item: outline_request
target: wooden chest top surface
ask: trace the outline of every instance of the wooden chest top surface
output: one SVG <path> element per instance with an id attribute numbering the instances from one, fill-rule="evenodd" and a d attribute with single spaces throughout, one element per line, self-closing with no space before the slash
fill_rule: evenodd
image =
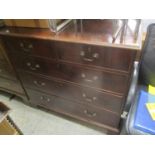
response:
<path id="1" fill-rule="evenodd" d="M 117 37 L 114 39 L 113 37 L 116 32 L 120 29 L 121 25 L 121 21 L 120 21 L 116 23 L 115 20 L 82 20 L 82 22 L 78 19 L 76 23 L 72 22 L 69 26 L 62 31 L 56 34 L 52 32 L 48 29 L 35 28 L 11 27 L 7 27 L 1 28 L 0 33 L 0 35 L 7 36 L 16 36 L 20 37 L 37 38 L 48 40 L 53 40 L 58 41 L 69 42 L 80 43 L 97 45 L 102 46 L 106 46 L 124 48 L 132 49 L 141 50 L 142 38 L 141 25 L 138 33 L 136 36 L 135 29 L 135 23 L 129 20 L 127 29 L 125 34 L 119 33 Z"/>

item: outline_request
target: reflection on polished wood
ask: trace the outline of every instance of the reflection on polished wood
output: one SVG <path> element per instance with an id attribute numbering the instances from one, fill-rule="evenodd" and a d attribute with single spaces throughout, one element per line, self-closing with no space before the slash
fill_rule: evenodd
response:
<path id="1" fill-rule="evenodd" d="M 141 26 L 140 24 L 139 31 L 135 41 L 135 35 L 136 35 L 135 31 L 136 27 L 136 23 L 134 21 L 130 20 L 129 19 L 128 26 L 126 32 L 123 37 L 123 40 L 121 40 L 121 32 L 113 42 L 113 37 L 122 26 L 122 24 L 121 20 L 78 20 L 75 22 L 70 24 L 67 28 L 60 32 L 60 33 L 56 34 L 52 32 L 48 29 L 24 28 L 4 27 L 6 28 L 1 29 L 0 34 L 5 35 L 18 36 L 36 38 L 61 41 L 68 42 L 73 42 L 99 45 L 106 46 L 111 46 L 118 47 L 135 49 L 140 50 L 141 48 Z"/>

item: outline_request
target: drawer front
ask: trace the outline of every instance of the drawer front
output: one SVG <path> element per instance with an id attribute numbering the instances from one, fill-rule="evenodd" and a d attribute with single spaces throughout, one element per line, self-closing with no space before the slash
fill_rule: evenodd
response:
<path id="1" fill-rule="evenodd" d="M 69 101 L 56 97 L 38 92 L 29 89 L 28 92 L 28 94 L 30 98 L 30 100 L 33 104 L 42 106 L 47 108 L 48 109 L 54 110 L 58 112 L 67 114 L 73 116 L 73 117 L 76 116 L 76 117 L 84 119 L 90 122 L 97 122 L 101 124 L 103 124 L 114 127 L 118 127 L 119 125 L 120 117 L 110 112 L 93 107 L 86 105 L 88 104 L 83 104 L 83 105 L 73 102 Z"/>
<path id="2" fill-rule="evenodd" d="M 6 64 L 0 63 L 0 76 L 3 77 L 13 80 L 16 80 L 16 77 L 14 73 L 8 65 L 9 64 Z"/>
<path id="3" fill-rule="evenodd" d="M 25 74 L 24 72 L 20 72 L 19 74 L 20 76 L 24 86 L 30 88 L 39 90 L 46 93 L 54 94 L 54 95 L 63 97 L 70 100 L 83 103 L 87 103 L 93 106 L 98 106 L 96 107 L 104 108 L 108 110 L 112 111 L 116 113 L 120 113 L 123 100 L 123 98 L 119 96 L 113 95 L 112 95 L 109 93 L 103 93 L 90 88 L 89 89 L 85 87 L 80 87 L 66 83 L 54 80 L 43 78 L 35 75 L 29 74 Z"/>
<path id="4" fill-rule="evenodd" d="M 54 104 L 55 99 L 56 97 L 52 95 L 45 94 L 31 89 L 27 89 L 27 93 L 32 104 L 35 105 L 43 105 Z"/>
<path id="5" fill-rule="evenodd" d="M 0 78 L 0 88 L 7 89 L 11 91 L 14 91 L 21 94 L 23 93 L 23 90 L 21 86 L 18 82 L 9 80 L 7 79 Z"/>
<path id="6" fill-rule="evenodd" d="M 85 45 L 75 44 L 59 42 L 56 42 L 54 47 L 56 52 L 58 53 L 58 56 L 60 60 L 74 62 L 82 64 L 91 65 L 91 66 L 106 67 L 112 69 L 120 70 L 128 72 L 130 69 L 132 64 L 135 57 L 136 52 L 131 50 L 125 49 L 116 48 L 108 47 L 95 46 Z"/>
<path id="7" fill-rule="evenodd" d="M 37 73 L 42 74 L 48 76 L 50 76 L 65 80 L 79 84 L 92 87 L 99 89 L 105 90 L 111 92 L 113 92 L 121 94 L 126 92 L 128 78 L 126 75 L 116 74 L 108 72 L 98 70 L 94 70 L 86 68 L 71 64 L 67 64 L 67 63 L 64 64 L 60 63 L 62 64 L 52 61 L 46 61 L 42 59 L 37 59 L 33 57 L 24 57 L 17 61 L 16 59 L 15 63 L 16 67 L 21 69 L 24 70 L 29 71 L 33 73 Z"/>
<path id="8" fill-rule="evenodd" d="M 51 42 L 46 40 L 45 42 L 45 40 L 33 39 L 20 38 L 14 37 L 10 37 L 8 38 L 4 38 L 5 42 L 6 45 L 9 50 L 8 51 L 8 52 L 17 53 L 29 54 L 31 55 L 43 57 L 48 58 L 54 59 L 56 58 L 56 54 L 55 53 L 53 49 L 52 51 L 52 47 L 53 47 Z"/>

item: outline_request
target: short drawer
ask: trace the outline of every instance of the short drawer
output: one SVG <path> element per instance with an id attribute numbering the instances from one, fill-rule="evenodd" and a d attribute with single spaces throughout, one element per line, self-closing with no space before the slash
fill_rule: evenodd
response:
<path id="1" fill-rule="evenodd" d="M 16 77 L 14 73 L 8 64 L 2 63 L 0 63 L 0 76 L 3 77 L 13 80 L 16 80 Z"/>
<path id="2" fill-rule="evenodd" d="M 54 61 L 46 61 L 42 59 L 38 59 L 33 57 L 22 57 L 17 61 L 16 59 L 14 62 L 17 68 L 34 73 L 37 73 L 61 79 L 68 81 L 77 83 L 78 84 L 88 86 L 107 91 L 122 94 L 126 92 L 128 81 L 128 76 L 126 75 L 109 72 L 99 70 L 95 70 L 90 68 L 80 67 L 80 66 L 67 63 L 58 63 Z"/>
<path id="3" fill-rule="evenodd" d="M 23 92 L 23 90 L 20 84 L 16 81 L 14 81 L 6 79 L 0 78 L 0 88 L 10 90 L 8 91 L 12 91 L 22 94 Z"/>
<path id="4" fill-rule="evenodd" d="M 8 38 L 9 37 L 4 37 L 5 44 L 9 50 L 7 51 L 15 54 L 16 54 L 20 53 L 32 55 L 37 56 L 48 58 L 54 59 L 56 58 L 56 54 L 55 53 L 53 49 L 52 51 L 52 47 L 53 47 L 51 42 L 46 40 L 33 39 L 27 38 L 10 37 Z"/>
<path id="5" fill-rule="evenodd" d="M 28 94 L 30 98 L 31 103 L 33 104 L 42 106 L 50 110 L 52 110 L 69 115 L 73 117 L 77 117 L 90 122 L 96 122 L 102 124 L 103 124 L 117 128 L 119 125 L 120 117 L 112 113 L 105 110 L 103 110 L 90 106 L 86 105 L 88 104 L 83 104 L 83 105 L 73 102 L 56 97 L 38 92 L 30 89 L 28 90 Z"/>
<path id="6" fill-rule="evenodd" d="M 32 89 L 27 89 L 26 91 L 30 100 L 32 104 L 36 106 L 37 105 L 43 105 L 54 104 L 54 103 L 56 96 L 43 93 L 42 93 L 38 91 L 36 91 Z"/>
<path id="7" fill-rule="evenodd" d="M 66 61 L 88 65 L 92 66 L 101 67 L 106 67 L 110 69 L 114 69 L 124 71 L 129 72 L 135 57 L 136 51 L 125 49 L 109 47 L 98 46 L 88 45 L 79 44 L 60 42 L 55 42 L 55 47 L 54 45 L 55 50 L 58 55 L 59 60 Z"/>
<path id="8" fill-rule="evenodd" d="M 109 93 L 100 92 L 95 90 L 91 88 L 84 87 L 80 87 L 72 84 L 62 82 L 51 79 L 44 78 L 33 74 L 23 73 L 25 72 L 20 72 L 19 74 L 24 85 L 26 89 L 27 88 L 35 89 L 43 92 L 53 94 L 57 96 L 63 97 L 69 100 L 70 100 L 83 103 L 87 103 L 93 106 L 95 106 L 106 109 L 112 111 L 116 113 L 120 113 L 123 102 L 123 98 L 121 96 L 113 95 Z"/>

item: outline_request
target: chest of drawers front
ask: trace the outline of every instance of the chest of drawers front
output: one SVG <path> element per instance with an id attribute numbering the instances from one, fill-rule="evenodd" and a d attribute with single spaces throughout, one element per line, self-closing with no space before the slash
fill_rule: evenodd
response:
<path id="1" fill-rule="evenodd" d="M 135 50 L 124 49 L 91 45 L 72 43 L 35 39 L 33 39 L 14 37 L 4 37 L 3 39 L 8 50 L 8 54 L 23 84 L 32 104 L 36 105 L 68 115 L 85 121 L 94 124 L 101 126 L 114 131 L 118 131 L 120 120 L 120 116 L 122 112 L 126 94 L 127 94 L 133 64 L 136 54 Z"/>

